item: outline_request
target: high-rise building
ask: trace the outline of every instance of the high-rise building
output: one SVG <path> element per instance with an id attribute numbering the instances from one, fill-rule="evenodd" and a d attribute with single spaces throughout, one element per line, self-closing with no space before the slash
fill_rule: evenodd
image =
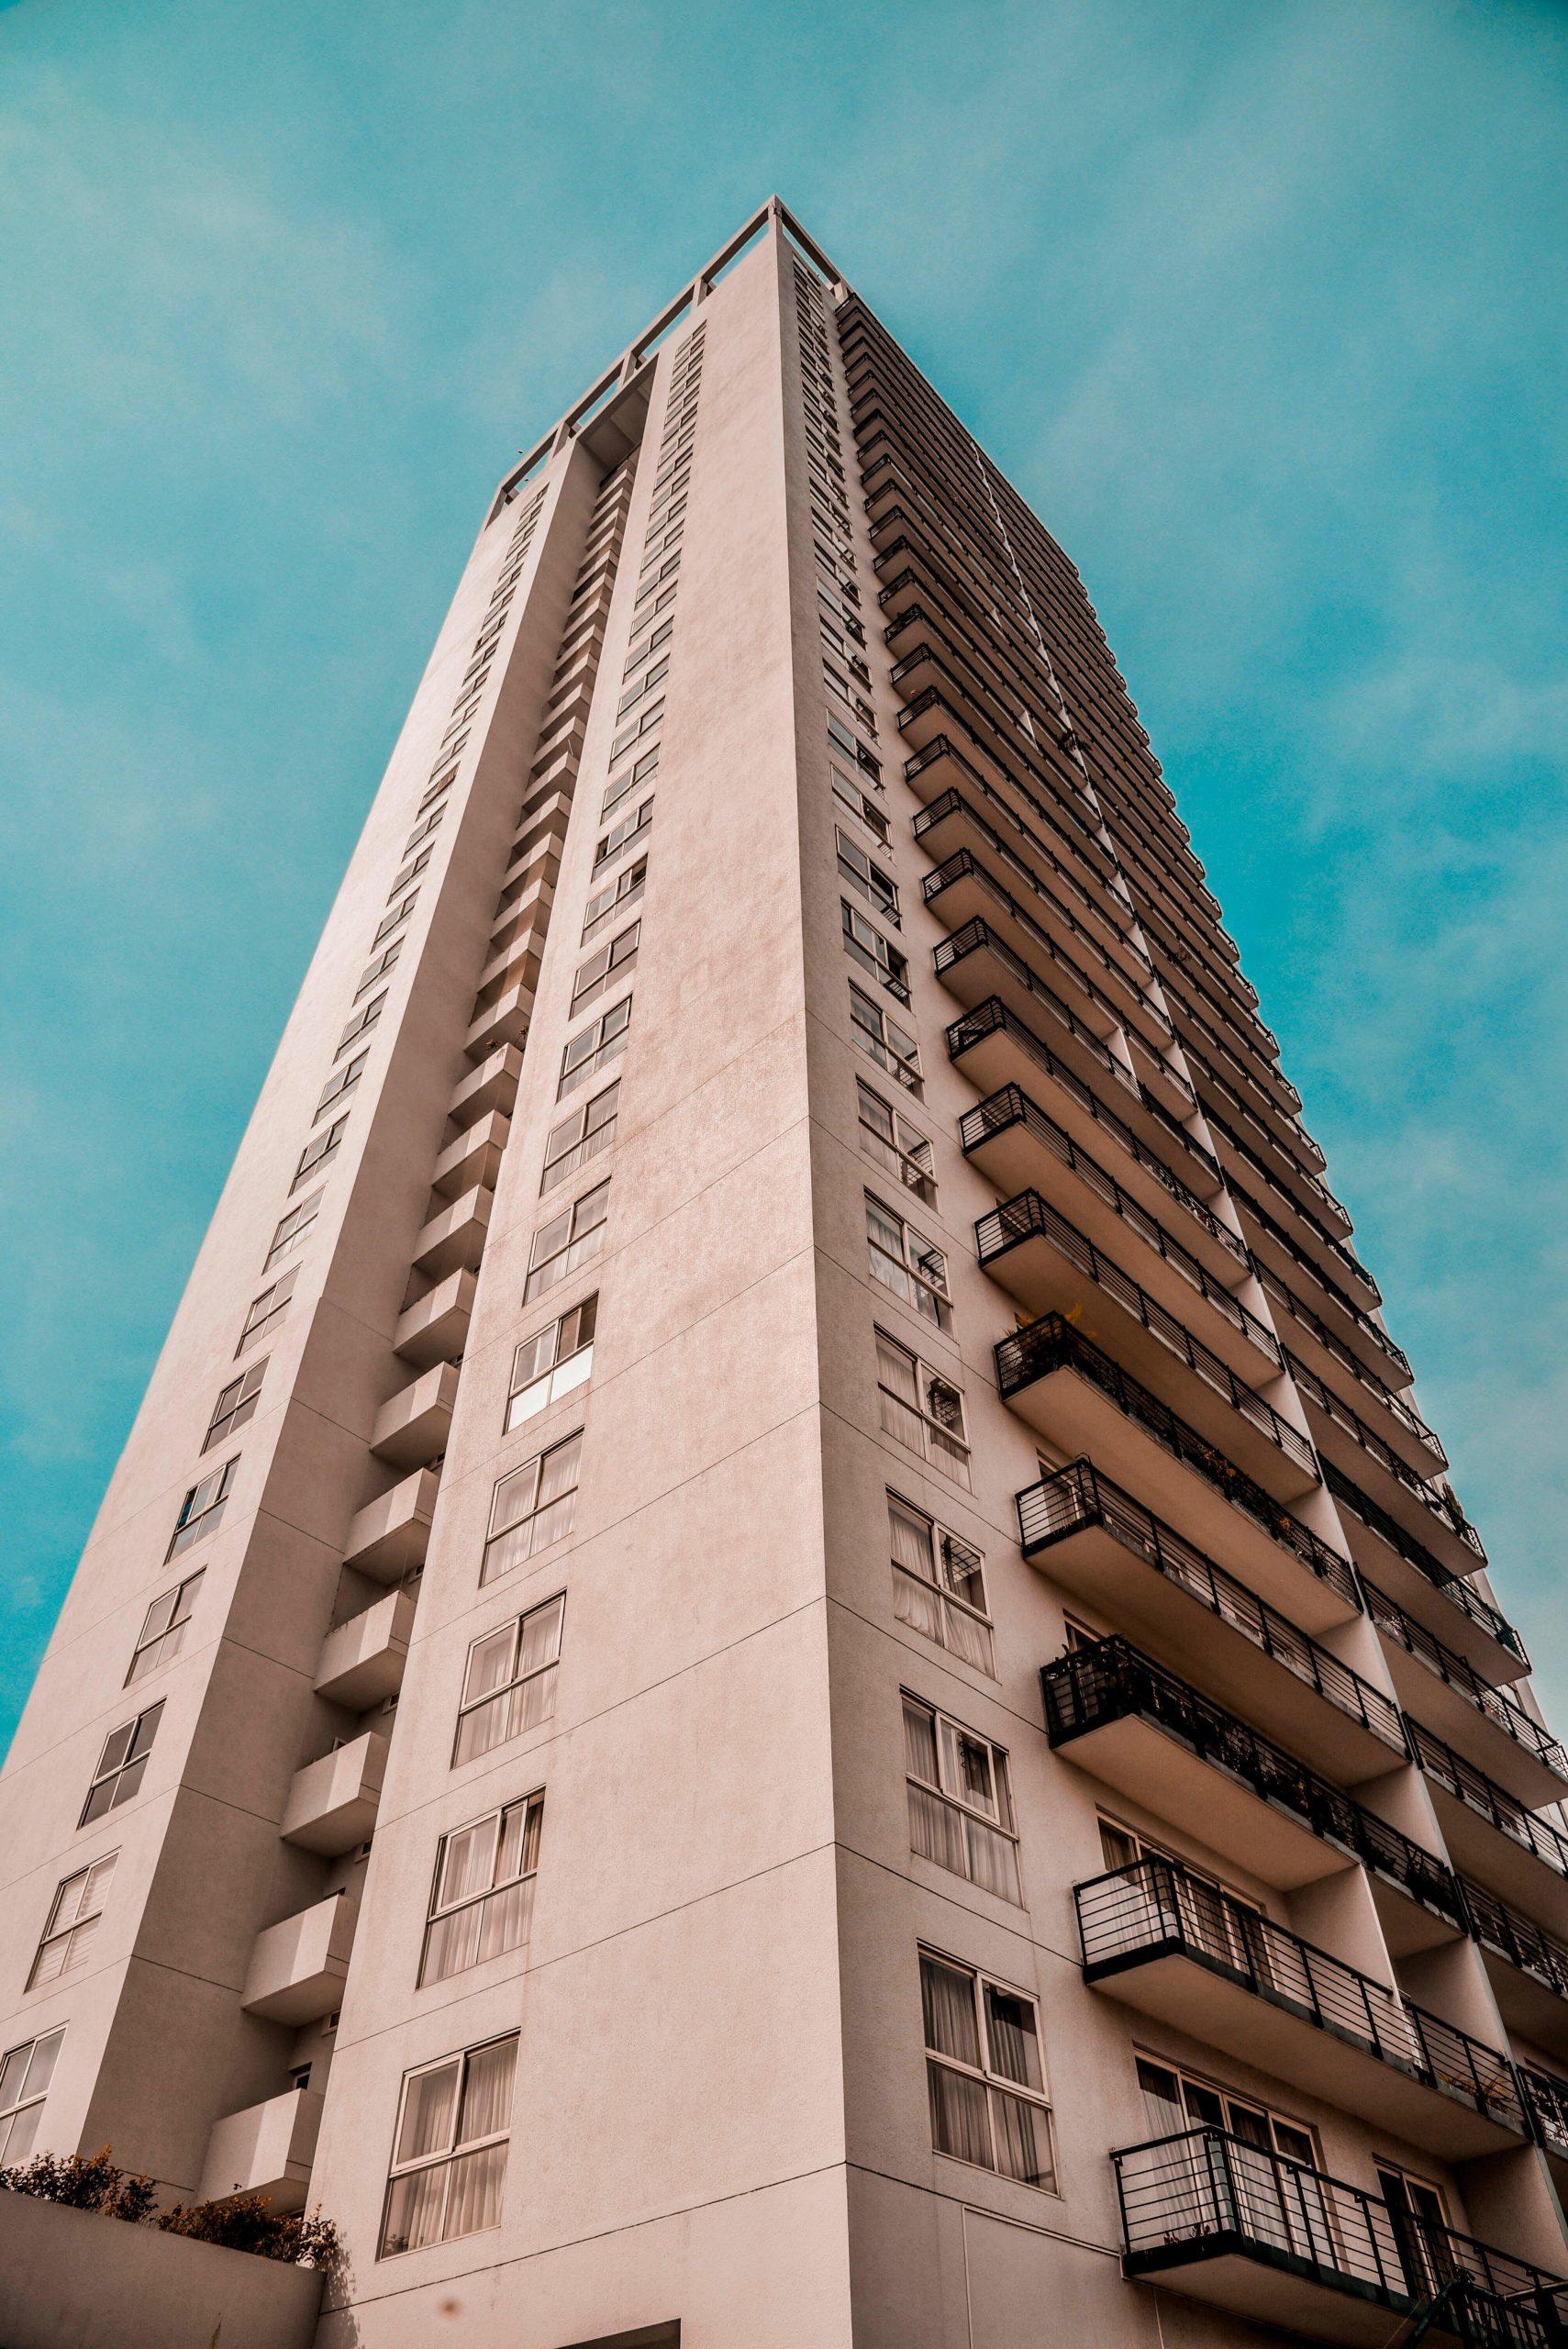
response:
<path id="1" fill-rule="evenodd" d="M 1568 2117 L 1568 1764 L 1528 1693 L 1527 1664 L 1232 944 L 1073 565 L 885 330 L 777 203 L 770 204 L 501 485 L 481 529 L 71 1590 L 4 1778 L 0 2156 L 104 2145 L 183 2199 L 256 2188 L 337 2221 L 350 2264 L 328 2291 L 322 2349 L 464 2342 L 530 2349 L 954 2349 L 1404 2339 L 1530 2345 L 1563 2338 Z"/>

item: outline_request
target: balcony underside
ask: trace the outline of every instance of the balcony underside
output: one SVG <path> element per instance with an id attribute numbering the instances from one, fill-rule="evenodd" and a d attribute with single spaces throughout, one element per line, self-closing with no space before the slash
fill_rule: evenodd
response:
<path id="1" fill-rule="evenodd" d="M 1528 1675 L 1529 1660 L 1494 1634 L 1488 1624 L 1467 1612 L 1462 1603 L 1463 1576 L 1459 1578 L 1462 1598 L 1454 1600 L 1347 1506 L 1340 1506 L 1338 1514 L 1358 1566 L 1418 1621 L 1467 1661 L 1483 1677 L 1501 1687 Z"/>
<path id="2" fill-rule="evenodd" d="M 1031 1563 L 1172 1669 L 1195 1681 L 1207 1695 L 1257 1720 L 1293 1753 L 1329 1775 L 1351 1782 L 1399 1766 L 1401 1759 L 1383 1740 L 1262 1650 L 1223 1617 L 1216 1614 L 1104 1525 L 1091 1522 L 1031 1553 Z M 1302 1582 L 1330 1598 L 1339 1598 L 1285 1553 L 1281 1554 L 1282 1612 Z"/>
<path id="3" fill-rule="evenodd" d="M 1066 1364 L 1037 1378 L 1007 1398 L 1012 1408 L 1069 1460 L 1084 1453 L 1108 1467 L 1137 1499 L 1311 1634 L 1351 1620 L 1357 1611 L 1351 1600 L 1316 1575 L 1284 1544 L 1275 1542 L 1215 1485 L 1170 1452 L 1088 1379 Z M 1232 1421 L 1240 1416 L 1223 1406 Z"/>
<path id="4" fill-rule="evenodd" d="M 1530 1809 L 1568 1798 L 1568 1784 L 1535 1752 L 1510 1735 L 1503 1725 L 1400 1642 L 1385 1633 L 1381 1643 L 1402 1709 Z"/>
<path id="5" fill-rule="evenodd" d="M 1409 2314 L 1413 2304 L 1402 2294 L 1383 2291 L 1296 2257 L 1285 2250 L 1261 2246 L 1238 2234 L 1219 2232 L 1198 2240 L 1123 2255 L 1124 2273 L 1242 2318 L 1273 2326 L 1318 2343 L 1352 2345 L 1352 2349 L 1388 2349 L 1393 2316 Z M 1433 2328 L 1430 2338 L 1453 2339 Z"/>
<path id="6" fill-rule="evenodd" d="M 1317 1475 L 1247 1418 L 1098 1281 L 1040 1232 L 984 1259 L 985 1271 L 1038 1319 L 1053 1311 L 1065 1315 L 1076 1330 L 1171 1406 L 1267 1490 L 1287 1504 L 1316 1487 Z M 1184 1283 L 1184 1295 L 1178 1298 L 1173 1317 L 1197 1328 L 1203 1342 L 1249 1386 L 1279 1377 L 1278 1369 Z M 1118 1268 L 1145 1270 L 1135 1237 L 1124 1224 L 1116 1235 Z"/>
<path id="7" fill-rule="evenodd" d="M 1568 1880 L 1428 1775 L 1426 1780 L 1448 1848 L 1458 1869 L 1497 1895 L 1560 1939 L 1568 1938 Z"/>
<path id="8" fill-rule="evenodd" d="M 1510 2034 L 1531 2042 L 1563 2065 L 1568 2065 L 1568 1997 L 1562 1996 L 1535 1974 L 1513 1963 L 1483 1940 L 1480 1953 L 1502 2018 Z"/>
<path id="9" fill-rule="evenodd" d="M 1300 2008 L 1254 1989 L 1241 1978 L 1179 1946 L 1084 1967 L 1084 1978 L 1101 1993 L 1305 2091 L 1448 2160 L 1460 2161 L 1521 2145 L 1518 2130 L 1385 2061 L 1340 2033 L 1315 2024 Z"/>

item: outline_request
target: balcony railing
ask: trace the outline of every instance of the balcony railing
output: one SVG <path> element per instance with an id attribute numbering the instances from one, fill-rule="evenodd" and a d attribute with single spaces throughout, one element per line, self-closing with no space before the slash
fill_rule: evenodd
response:
<path id="1" fill-rule="evenodd" d="M 1568 2162 L 1568 2082 L 1534 2066 L 1521 2064 L 1516 2066 L 1524 2101 L 1539 2141 L 1557 2159 Z"/>
<path id="2" fill-rule="evenodd" d="M 1088 1459 L 1082 1459 L 1045 1477 L 1016 1497 L 1024 1556 L 1031 1558 L 1059 1541 L 1096 1523 L 1328 1701 L 1363 1725 L 1403 1759 L 1407 1750 L 1398 1708 L 1391 1700 L 1096 1470 Z M 1354 1583 L 1346 1568 L 1341 1591 L 1354 1601 Z"/>
<path id="3" fill-rule="evenodd" d="M 1297 1388 L 1337 1426 L 1343 1430 L 1380 1467 L 1449 1531 L 1467 1539 L 1468 1521 L 1447 1488 L 1416 1470 L 1310 1369 L 1300 1358 L 1287 1350 L 1284 1358 Z"/>
<path id="4" fill-rule="evenodd" d="M 1029 1239 L 1043 1239 L 1115 1300 L 1211 1388 L 1296 1463 L 1315 1483 L 1318 1479 L 1316 1458 L 1309 1441 L 1180 1322 L 1040 1195 L 1029 1190 L 980 1219 L 975 1226 L 980 1265 L 984 1267 Z M 1251 1317 L 1221 1290 L 1232 1310 L 1227 1316 L 1242 1333 L 1251 1336 Z M 1271 1351 L 1274 1342 L 1262 1325 L 1257 1325 L 1260 1349 Z M 1206 1296 L 1212 1286 L 1203 1275 Z"/>
<path id="5" fill-rule="evenodd" d="M 1235 1203 L 1333 1299 L 1334 1303 L 1384 1356 L 1407 1374 L 1411 1372 L 1410 1361 L 1372 1315 L 1331 1278 L 1316 1258 L 1295 1240 L 1284 1225 L 1231 1175 L 1227 1177 L 1227 1186 Z"/>
<path id="6" fill-rule="evenodd" d="M 1454 1575 L 1389 1513 L 1351 1481 L 1330 1460 L 1321 1462 L 1324 1483 L 1337 1505 L 1346 1508 L 1421 1576 L 1528 1668 L 1529 1659 L 1521 1636 L 1495 1607 L 1462 1577 Z"/>
<path id="7" fill-rule="evenodd" d="M 1568 1880 L 1568 1836 L 1538 1813 L 1531 1810 L 1414 1720 L 1407 1720 L 1413 1754 L 1426 1776 L 1519 1848 L 1529 1852 L 1554 1873 Z"/>
<path id="8" fill-rule="evenodd" d="M 1258 1913 L 1175 1863 L 1151 1857 L 1074 1887 L 1085 1980 L 1093 1982 L 1168 1954 L 1177 1954 L 1228 1976 L 1258 1997 L 1363 2050 L 1413 2079 L 1528 2137 L 1531 2131 L 1509 2057 L 1404 1999 L 1397 1993 Z"/>
<path id="9" fill-rule="evenodd" d="M 994 879 L 967 848 L 960 848 L 923 879 L 922 895 L 928 906 L 961 880 L 972 879 L 997 907 L 1062 974 L 1065 983 L 1079 989 L 1110 1020 L 1119 1026 L 1125 1022 L 1128 1012 L 1076 961 L 1056 946 L 1039 920 Z M 1151 1000 L 1138 995 L 1140 1008 L 1150 1024 L 1170 1036 L 1169 1021 Z M 1078 927 L 1062 908 L 1055 908 L 1076 932 Z"/>
<path id="10" fill-rule="evenodd" d="M 1479 1675 L 1468 1662 L 1406 1613 L 1397 1602 L 1363 1576 L 1362 1583 L 1370 1614 L 1380 1631 L 1401 1646 L 1507 1735 L 1511 1740 L 1568 1784 L 1568 1755 L 1560 1742 L 1507 1694 Z"/>
<path id="11" fill-rule="evenodd" d="M 1041 1675 L 1049 1741 L 1055 1749 L 1122 1719 L 1141 1718 L 1247 1787 L 1263 1801 L 1293 1816 L 1312 1832 L 1362 1864 L 1463 1932 L 1467 1920 L 1457 1880 L 1445 1864 L 1251 1728 L 1117 1636 L 1072 1652 L 1044 1667 Z"/>
<path id="12" fill-rule="evenodd" d="M 1563 2339 L 1551 2304 L 1560 2279 L 1482 2243 L 1393 2209 L 1377 2197 L 1215 2128 L 1203 2128 L 1125 2150 L 1115 2154 L 1128 2274 L 1140 2276 L 1238 2255 L 1362 2300 L 1370 2299 L 1411 2316 L 1440 2300 L 1441 2330 L 1485 2349 L 1542 2349 Z M 1335 2321 L 1326 2301 L 1319 2338 L 1362 2338 L 1327 2330 Z M 1262 2299 L 1246 2312 L 1266 2318 L 1270 2304 Z"/>
<path id="13" fill-rule="evenodd" d="M 1568 2000 L 1568 1944 L 1468 1876 L 1460 1877 L 1472 1937 L 1562 1999 Z"/>
<path id="14" fill-rule="evenodd" d="M 1059 1314 L 1050 1314 L 998 1343 L 995 1351 L 1000 1396 L 1006 1400 L 1038 1380 L 1065 1367 L 1083 1377 L 1167 1451 L 1202 1476 L 1274 1540 L 1291 1549 L 1314 1574 L 1353 1598 L 1355 1582 L 1346 1561 L 1210 1442 Z"/>
<path id="15" fill-rule="evenodd" d="M 934 966 L 939 977 L 973 952 L 986 951 L 1024 991 L 1065 1029 L 1097 1063 L 1128 1091 L 1136 1095 L 1140 1089 L 1130 1071 L 1009 946 L 976 916 L 942 941 L 935 951 Z"/>

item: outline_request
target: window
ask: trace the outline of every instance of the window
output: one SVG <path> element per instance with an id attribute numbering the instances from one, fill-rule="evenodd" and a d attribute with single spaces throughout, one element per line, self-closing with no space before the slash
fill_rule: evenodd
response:
<path id="1" fill-rule="evenodd" d="M 590 898 L 586 905 L 581 942 L 584 943 L 615 913 L 635 902 L 643 893 L 647 869 L 647 857 L 643 856 Z"/>
<path id="2" fill-rule="evenodd" d="M 656 742 L 610 781 L 604 794 L 601 807 L 601 819 L 607 818 L 616 807 L 633 790 L 647 783 L 658 772 L 662 747 Z"/>
<path id="3" fill-rule="evenodd" d="M 917 1041 L 851 981 L 850 986 L 851 1029 L 856 1045 L 914 1094 L 923 1091 Z"/>
<path id="4" fill-rule="evenodd" d="M 263 1265 L 263 1272 L 270 1271 L 287 1255 L 303 1244 L 310 1227 L 317 1217 L 324 1190 L 317 1189 L 285 1215 L 277 1226 Z"/>
<path id="5" fill-rule="evenodd" d="M 899 926 L 897 890 L 894 882 L 840 827 L 835 826 L 837 858 L 840 874 L 895 926 Z"/>
<path id="6" fill-rule="evenodd" d="M 617 974 L 627 974 L 636 963 L 639 944 L 640 922 L 636 919 L 580 964 L 573 980 L 568 1017 L 573 1018 L 601 995 Z"/>
<path id="7" fill-rule="evenodd" d="M 1005 1750 L 906 1691 L 903 1705 L 911 1848 L 916 1853 L 1000 1898 L 1021 1905 L 1017 1841 Z"/>
<path id="8" fill-rule="evenodd" d="M 617 1117 L 619 1082 L 618 1078 L 554 1128 L 548 1136 L 540 1189 L 541 1195 L 570 1176 L 576 1169 L 608 1147 L 613 1139 Z"/>
<path id="9" fill-rule="evenodd" d="M 582 1443 L 581 1429 L 500 1479 L 495 1486 L 480 1579 L 482 1585 L 494 1581 L 573 1531 Z"/>
<path id="10" fill-rule="evenodd" d="M 513 1362 L 505 1431 L 509 1433 L 549 1405 L 587 1381 L 591 1374 L 597 1298 L 595 1294 L 517 1347 Z"/>
<path id="11" fill-rule="evenodd" d="M 834 765 L 830 770 L 832 792 L 835 799 L 843 809 L 864 827 L 881 847 L 887 848 L 890 843 L 891 832 L 887 818 L 861 788 Z"/>
<path id="12" fill-rule="evenodd" d="M 617 713 L 617 719 L 638 702 L 643 695 L 662 685 L 668 674 L 671 655 L 665 653 L 650 666 L 644 675 L 628 685 L 620 699 Z"/>
<path id="13" fill-rule="evenodd" d="M 387 991 L 384 990 L 351 1018 L 341 1035 L 334 1057 L 339 1057 L 357 1037 L 376 1025 L 381 1017 L 387 999 Z M 444 811 L 437 810 L 433 822 Z"/>
<path id="14" fill-rule="evenodd" d="M 598 1069 L 625 1052 L 632 999 L 629 994 L 607 1008 L 599 1018 L 570 1039 L 562 1052 L 562 1071 L 558 1085 L 558 1100 L 566 1097 Z"/>
<path id="15" fill-rule="evenodd" d="M 945 1256 L 870 1192 L 864 1194 L 870 1275 L 898 1297 L 922 1317 L 946 1330 L 951 1323 Z"/>
<path id="16" fill-rule="evenodd" d="M 418 895 L 417 888 L 408 893 L 402 902 L 386 914 L 379 925 L 373 939 L 373 946 L 378 946 L 411 915 Z"/>
<path id="17" fill-rule="evenodd" d="M 110 1733 L 106 1741 L 78 1825 L 83 1828 L 134 1797 L 142 1781 L 163 1705 L 162 1699 L 128 1722 Z"/>
<path id="18" fill-rule="evenodd" d="M 239 1455 L 235 1455 L 197 1483 L 185 1496 L 166 1555 L 166 1563 L 216 1531 L 219 1525 L 233 1482 Z"/>
<path id="19" fill-rule="evenodd" d="M 435 843 L 431 841 L 397 876 L 388 893 L 389 899 L 399 896 L 428 867 L 433 855 Z"/>
<path id="20" fill-rule="evenodd" d="M 949 1381 L 879 1328 L 875 1330 L 881 1428 L 899 1443 L 969 1488 L 970 1475 L 962 1393 Z"/>
<path id="21" fill-rule="evenodd" d="M 440 1839 L 418 1981 L 420 1987 L 441 1981 L 523 1944 L 528 1937 L 542 1821 L 543 1798 L 536 1794 Z"/>
<path id="22" fill-rule="evenodd" d="M 362 974 L 356 991 L 355 1001 L 395 966 L 400 953 L 403 942 L 398 939 L 386 948 L 384 952 L 373 960 Z"/>
<path id="23" fill-rule="evenodd" d="M 859 741 L 850 728 L 834 713 L 829 712 L 828 718 L 828 730 L 830 740 L 880 787 L 881 764 L 873 752 Z"/>
<path id="24" fill-rule="evenodd" d="M 600 1252 L 607 1215 L 608 1180 L 579 1197 L 574 1203 L 535 1232 L 530 1253 L 530 1266 L 523 1294 L 525 1304 L 567 1278 Z"/>
<path id="25" fill-rule="evenodd" d="M 379 2254 L 384 2258 L 495 2227 L 500 2221 L 517 2043 L 515 2033 L 405 2076 Z"/>
<path id="26" fill-rule="evenodd" d="M 1223 2130 L 1248 2144 L 1315 2169 L 1319 2166 L 1315 2138 L 1309 2130 L 1251 2101 L 1235 2098 L 1168 2065 L 1140 2056 L 1137 2061 L 1137 2076 L 1151 2135 L 1161 2139 L 1207 2126 Z M 1276 2229 L 1279 2223 L 1279 2200 L 1270 2179 Z"/>
<path id="27" fill-rule="evenodd" d="M 614 763 L 621 758 L 631 745 L 651 733 L 661 722 L 664 705 L 662 697 L 652 704 L 616 736 L 611 745 L 610 764 Z"/>
<path id="28" fill-rule="evenodd" d="M 596 877 L 605 866 L 642 833 L 651 827 L 653 800 L 651 796 L 623 817 L 601 838 L 596 846 L 591 877 Z"/>
<path id="29" fill-rule="evenodd" d="M 564 1596 L 558 1596 L 471 1644 L 454 1742 L 453 1767 L 482 1755 L 553 1717 L 563 1624 Z"/>
<path id="30" fill-rule="evenodd" d="M 932 1145 L 862 1079 L 856 1078 L 857 1100 L 862 1150 L 929 1206 L 936 1204 Z"/>
<path id="31" fill-rule="evenodd" d="M 237 1356 L 260 1339 L 264 1332 L 269 1332 L 283 1314 L 298 1276 L 299 1267 L 294 1264 L 254 1299 L 248 1312 L 236 1350 Z"/>
<path id="32" fill-rule="evenodd" d="M 97 1861 L 64 1880 L 57 1890 L 27 1987 L 29 1990 L 50 1983 L 84 1964 L 96 1933 L 117 1857 L 116 1853 Z"/>
<path id="33" fill-rule="evenodd" d="M 673 635 L 673 618 L 653 629 L 644 643 L 628 659 L 622 675 L 628 679 L 638 665 L 662 648 Z"/>
<path id="34" fill-rule="evenodd" d="M 204 1453 L 246 1423 L 254 1414 L 266 1364 L 264 1360 L 250 1367 L 241 1376 L 225 1386 L 217 1399 L 202 1447 Z"/>
<path id="35" fill-rule="evenodd" d="M 359 1084 L 369 1055 L 368 1046 L 330 1078 L 318 1102 L 313 1119 L 319 1119 L 329 1106 Z"/>
<path id="36" fill-rule="evenodd" d="M 986 1608 L 982 1555 L 965 1542 L 891 1492 L 887 1495 L 895 1617 L 987 1675 L 995 1674 L 993 1631 Z"/>
<path id="37" fill-rule="evenodd" d="M 309 1141 L 302 1154 L 290 1187 L 294 1191 L 318 1166 L 338 1151 L 348 1121 L 346 1113 Z"/>
<path id="38" fill-rule="evenodd" d="M 1437 2186 L 1381 2161 L 1376 2165 L 1377 2182 L 1392 2221 L 1395 2237 L 1414 2298 L 1436 2296 L 1459 2269 L 1454 2247 L 1449 2241 L 1449 2220 L 1442 2194 Z"/>
<path id="39" fill-rule="evenodd" d="M 133 1653 L 126 1682 L 128 1687 L 153 1673 L 180 1653 L 205 1569 L 199 1571 L 153 1601 L 148 1609 Z"/>
<path id="40" fill-rule="evenodd" d="M 908 1004 L 907 961 L 847 901 L 841 900 L 842 936 L 846 950 L 882 984 L 900 1003 Z"/>
<path id="41" fill-rule="evenodd" d="M 923 2017 L 933 2146 L 940 2153 L 1049 2191 L 1056 2190 L 1051 2110 L 1047 2096 L 1035 2001 L 968 1968 L 923 1950 L 920 1958 Z"/>
<path id="42" fill-rule="evenodd" d="M 65 2033 L 63 2028 L 10 2049 L 0 2061 L 0 2165 L 17 2165 L 27 2159 L 32 2152 L 46 2095 Z"/>

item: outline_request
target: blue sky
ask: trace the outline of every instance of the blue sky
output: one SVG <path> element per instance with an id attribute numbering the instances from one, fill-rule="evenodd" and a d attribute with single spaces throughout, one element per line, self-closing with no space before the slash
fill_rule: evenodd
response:
<path id="1" fill-rule="evenodd" d="M 1359 0 L 1034 0 L 1031 6 L 505 6 L 493 0 L 17 0 L 0 17 L 0 776 L 6 798 L 0 1079 L 6 1343 L 0 1364 L 8 1620 L 0 1637 L 0 1738 L 18 1706 L 494 478 L 768 191 L 776 186 L 962 414 L 1080 563 L 1389 1304 L 1559 1721 L 1568 1722 L 1561 1600 L 1568 1489 L 1568 1174 L 1564 1174 L 1568 459 L 1562 256 L 1568 240 L 1568 17 L 1559 6 Z"/>

